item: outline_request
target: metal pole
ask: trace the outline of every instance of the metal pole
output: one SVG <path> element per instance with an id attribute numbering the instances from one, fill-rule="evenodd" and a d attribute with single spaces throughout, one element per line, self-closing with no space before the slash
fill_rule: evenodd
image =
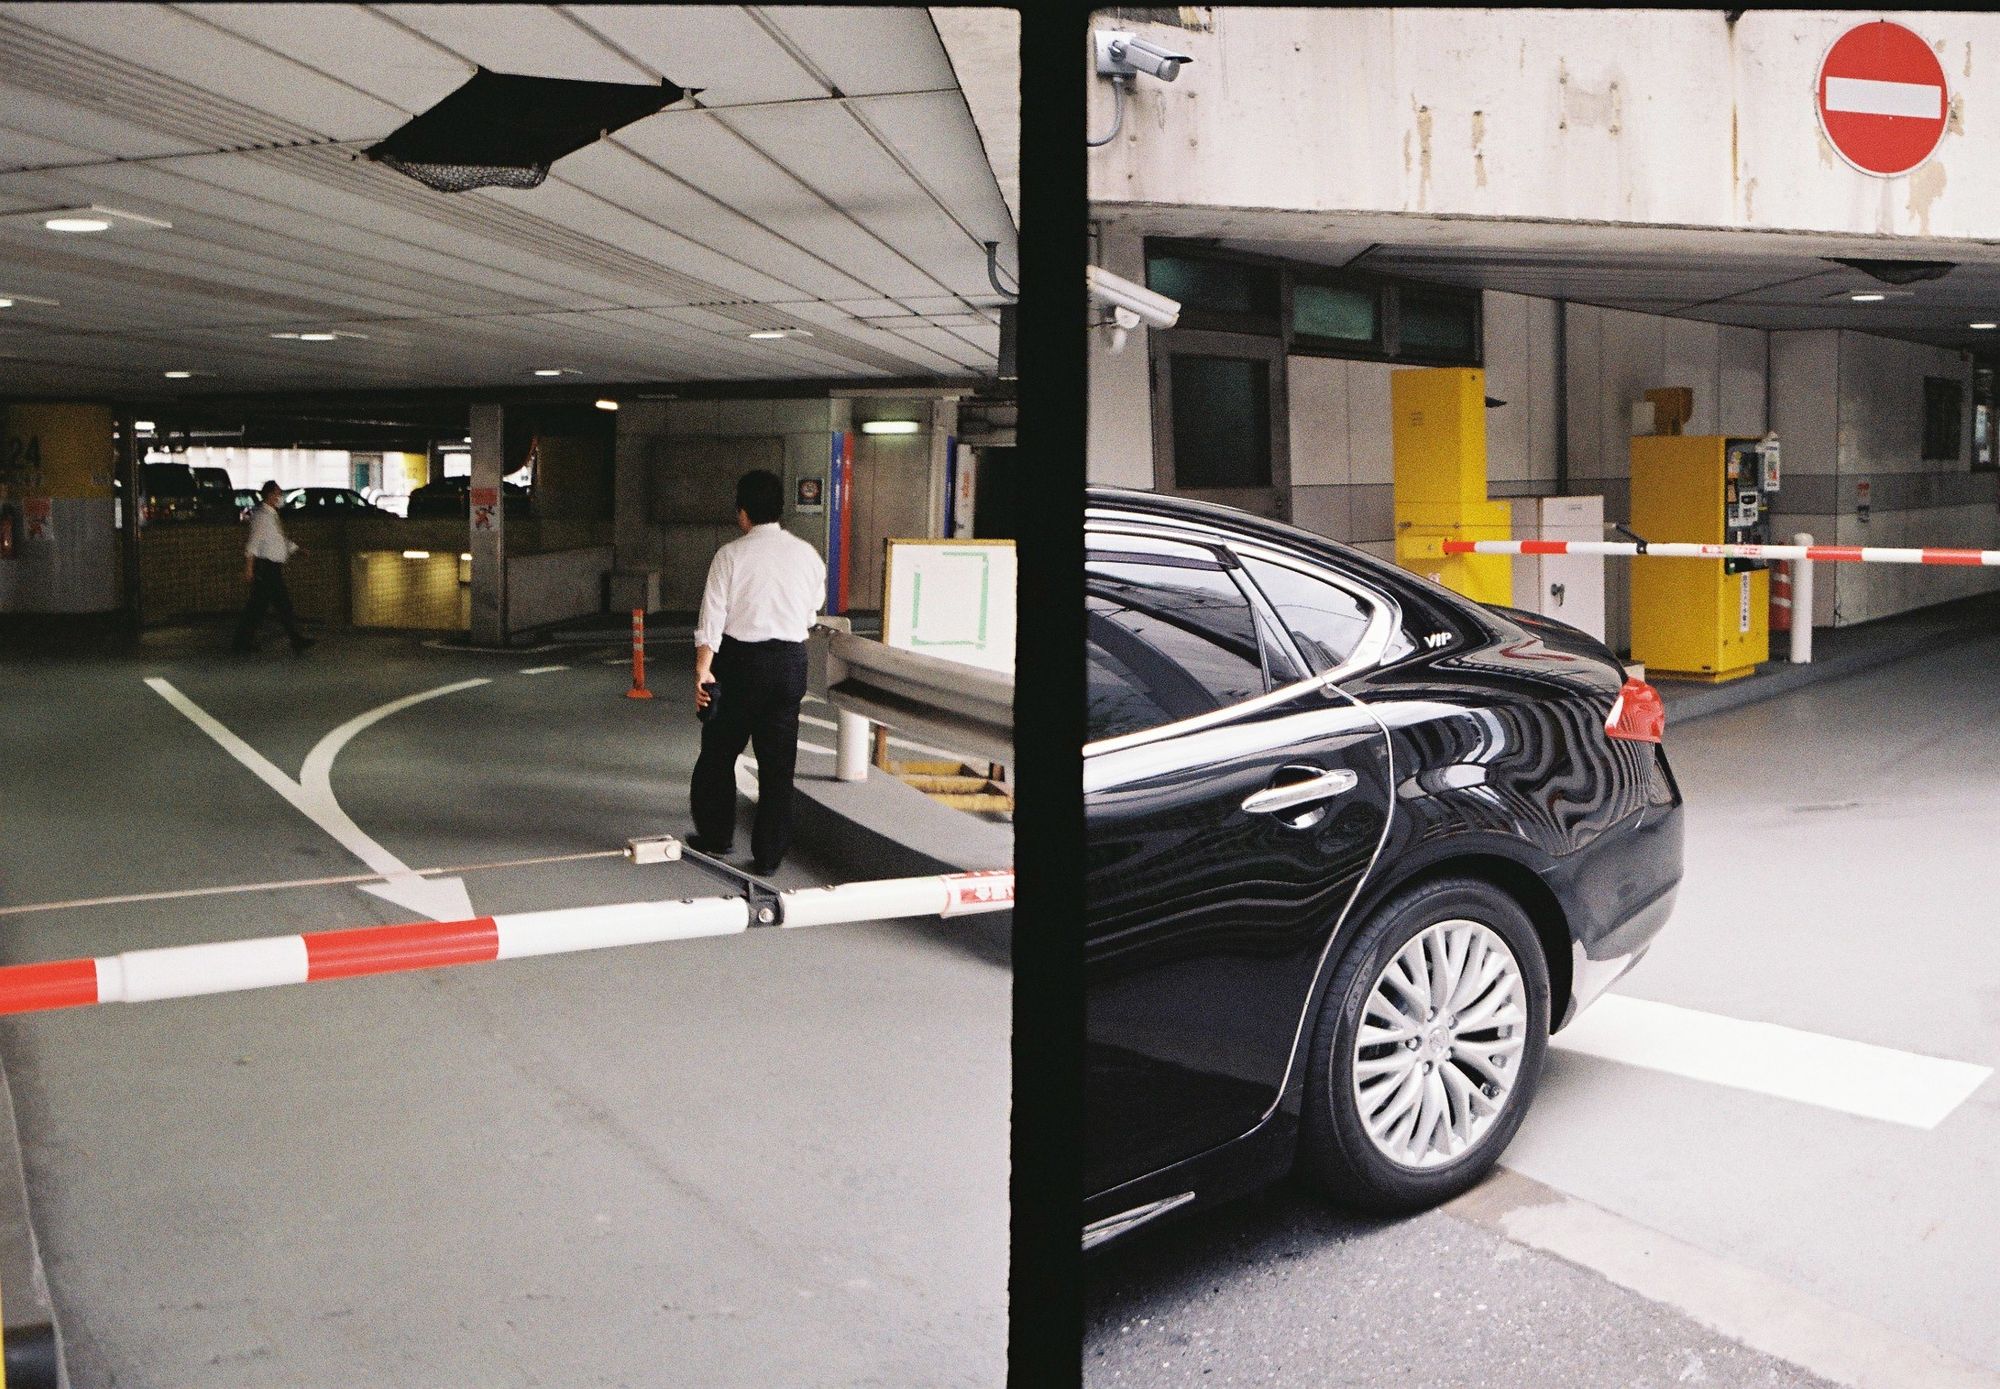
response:
<path id="1" fill-rule="evenodd" d="M 1808 557 L 1801 557 L 1793 562 L 1792 602 L 1790 636 L 1790 660 L 1794 665 L 1811 663 L 1814 595 L 1814 561 Z M 1815 543 L 1810 533 L 1797 533 L 1793 538 L 1793 545 L 1803 548 L 1810 547 Z"/>
<path id="2" fill-rule="evenodd" d="M 870 720 L 843 709 L 837 709 L 837 748 L 836 779 L 845 782 L 865 781 L 868 773 L 870 744 Z"/>

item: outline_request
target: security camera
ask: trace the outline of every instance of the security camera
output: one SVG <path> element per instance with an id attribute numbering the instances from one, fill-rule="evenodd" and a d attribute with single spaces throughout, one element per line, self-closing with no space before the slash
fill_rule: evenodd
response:
<path id="1" fill-rule="evenodd" d="M 1086 267 L 1087 287 L 1091 298 L 1112 308 L 1119 327 L 1130 329 L 1143 323 L 1154 328 L 1169 328 L 1175 325 L 1182 307 L 1180 303 L 1093 265 Z"/>
<path id="2" fill-rule="evenodd" d="M 1109 31 L 1092 31 L 1096 47 L 1097 75 L 1127 78 L 1142 72 L 1164 82 L 1175 81 L 1182 65 L 1194 60 L 1191 56 L 1168 49 L 1129 32 Z"/>

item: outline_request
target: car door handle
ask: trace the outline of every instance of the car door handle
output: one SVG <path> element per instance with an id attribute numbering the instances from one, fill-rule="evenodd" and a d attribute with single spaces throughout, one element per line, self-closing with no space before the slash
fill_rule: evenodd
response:
<path id="1" fill-rule="evenodd" d="M 1340 795 L 1353 790 L 1358 783 L 1357 773 L 1346 769 L 1332 769 L 1305 780 L 1272 787 L 1252 794 L 1242 804 L 1242 810 L 1251 813 L 1272 813 Z"/>

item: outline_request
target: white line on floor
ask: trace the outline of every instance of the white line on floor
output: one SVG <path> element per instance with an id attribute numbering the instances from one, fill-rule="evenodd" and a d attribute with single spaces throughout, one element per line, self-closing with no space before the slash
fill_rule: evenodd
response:
<path id="1" fill-rule="evenodd" d="M 1442 1209 L 1523 1245 L 1539 1249 L 1596 1272 L 1618 1286 L 1677 1309 L 1712 1330 L 1852 1389 L 2000 1389 L 2000 1376 L 1786 1283 L 1502 1168 L 1480 1185 Z"/>
<path id="2" fill-rule="evenodd" d="M 518 673 L 525 675 L 533 675 L 563 671 L 570 669 L 569 665 L 555 664 L 521 669 Z"/>
<path id="3" fill-rule="evenodd" d="M 283 798 L 387 882 L 362 888 L 438 920 L 461 920 L 474 915 L 461 878 L 429 880 L 420 877 L 358 827 L 336 801 L 330 785 L 330 770 L 337 754 L 355 735 L 379 720 L 417 703 L 491 682 L 483 677 L 457 682 L 393 700 L 344 723 L 321 739 L 307 756 L 298 781 L 293 780 L 162 677 L 150 677 L 145 682 Z"/>
<path id="4" fill-rule="evenodd" d="M 1609 993 L 1550 1041 L 1553 1047 L 1880 1120 L 1931 1130 L 1994 1074 L 1989 1067 L 1913 1053 L 1765 1023 L 1750 1021 Z"/>

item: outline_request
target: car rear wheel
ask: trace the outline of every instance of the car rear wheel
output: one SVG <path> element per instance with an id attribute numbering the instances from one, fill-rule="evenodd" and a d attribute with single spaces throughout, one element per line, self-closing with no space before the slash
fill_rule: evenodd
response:
<path id="1" fill-rule="evenodd" d="M 1449 1199 L 1476 1184 L 1507 1146 L 1532 1100 L 1546 1048 L 1549 1014 L 1548 969 L 1537 934 L 1522 908 L 1503 891 L 1477 879 L 1457 878 L 1431 882 L 1397 895 L 1377 909 L 1345 950 L 1322 1000 L 1309 1062 L 1300 1167 L 1333 1197 L 1360 1208 L 1387 1213 L 1415 1210 Z"/>

